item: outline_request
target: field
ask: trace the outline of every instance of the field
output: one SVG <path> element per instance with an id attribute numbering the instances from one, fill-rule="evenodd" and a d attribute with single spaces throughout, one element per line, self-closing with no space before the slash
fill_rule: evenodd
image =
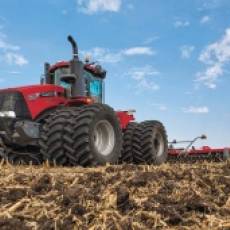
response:
<path id="1" fill-rule="evenodd" d="M 0 230 L 11 229 L 42 229 L 46 230 L 53 229 L 125 229 L 230 229 L 230 162 L 216 163 L 177 164 L 168 164 L 157 167 L 153 166 L 135 166 L 131 165 L 111 166 L 96 168 L 52 168 L 48 166 L 38 167 L 26 166 L 14 167 L 7 165 L 0 165 Z"/>

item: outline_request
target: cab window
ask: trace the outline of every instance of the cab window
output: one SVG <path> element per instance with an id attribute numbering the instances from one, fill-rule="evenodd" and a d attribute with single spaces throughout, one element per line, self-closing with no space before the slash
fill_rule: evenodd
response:
<path id="1" fill-rule="evenodd" d="M 84 71 L 84 79 L 85 77 L 86 86 L 87 96 L 88 96 L 92 97 L 95 101 L 96 102 L 102 102 L 103 98 L 102 99 L 103 89 L 102 81 L 101 79 L 96 77 L 91 73 L 87 71 Z"/>

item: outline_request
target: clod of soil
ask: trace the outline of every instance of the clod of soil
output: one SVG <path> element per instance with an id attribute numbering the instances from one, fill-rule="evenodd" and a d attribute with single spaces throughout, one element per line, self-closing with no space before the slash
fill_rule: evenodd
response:
<path id="1" fill-rule="evenodd" d="M 118 187 L 117 194 L 117 209 L 123 213 L 124 212 L 130 209 L 129 190 L 125 187 L 120 187 L 119 189 Z"/>
<path id="2" fill-rule="evenodd" d="M 36 180 L 34 182 L 32 185 L 32 190 L 37 193 L 41 193 L 50 191 L 52 188 L 51 179 L 50 175 L 46 174 L 42 176 Z"/>
<path id="3" fill-rule="evenodd" d="M 10 218 L 0 217 L 0 229 L 3 230 L 18 230 L 16 229 L 24 230 L 28 230 L 31 229 L 27 226 L 26 226 L 25 222 L 24 222 L 18 218 Z"/>

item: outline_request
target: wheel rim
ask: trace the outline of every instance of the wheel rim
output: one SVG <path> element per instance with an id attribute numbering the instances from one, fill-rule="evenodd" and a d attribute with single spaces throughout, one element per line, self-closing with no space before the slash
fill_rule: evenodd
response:
<path id="1" fill-rule="evenodd" d="M 112 151 L 114 147 L 115 143 L 115 135 L 113 126 L 106 120 L 102 120 L 97 123 L 94 130 L 94 145 L 98 152 L 104 156 L 108 156 Z"/>
<path id="2" fill-rule="evenodd" d="M 157 156 L 159 157 L 163 155 L 164 155 L 164 149 L 165 151 L 164 143 L 164 139 L 161 133 L 157 133 L 155 136 L 154 141 L 154 145 L 155 151 Z"/>

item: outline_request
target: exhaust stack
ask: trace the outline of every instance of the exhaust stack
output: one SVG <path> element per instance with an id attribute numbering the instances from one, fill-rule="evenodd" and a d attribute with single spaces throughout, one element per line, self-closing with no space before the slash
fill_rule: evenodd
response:
<path id="1" fill-rule="evenodd" d="M 72 52 L 73 56 L 71 62 L 70 60 L 71 78 L 73 79 L 72 90 L 72 97 L 81 96 L 86 96 L 86 86 L 84 76 L 84 64 L 83 62 L 79 60 L 78 47 L 76 42 L 72 36 L 70 34 L 67 38 L 70 43 L 72 47 Z M 68 77 L 70 77 L 69 75 Z"/>
<path id="2" fill-rule="evenodd" d="M 76 42 L 72 36 L 70 35 L 69 34 L 68 38 L 67 38 L 70 43 L 72 47 L 73 59 L 75 60 L 79 60 L 78 51 L 78 47 Z"/>

